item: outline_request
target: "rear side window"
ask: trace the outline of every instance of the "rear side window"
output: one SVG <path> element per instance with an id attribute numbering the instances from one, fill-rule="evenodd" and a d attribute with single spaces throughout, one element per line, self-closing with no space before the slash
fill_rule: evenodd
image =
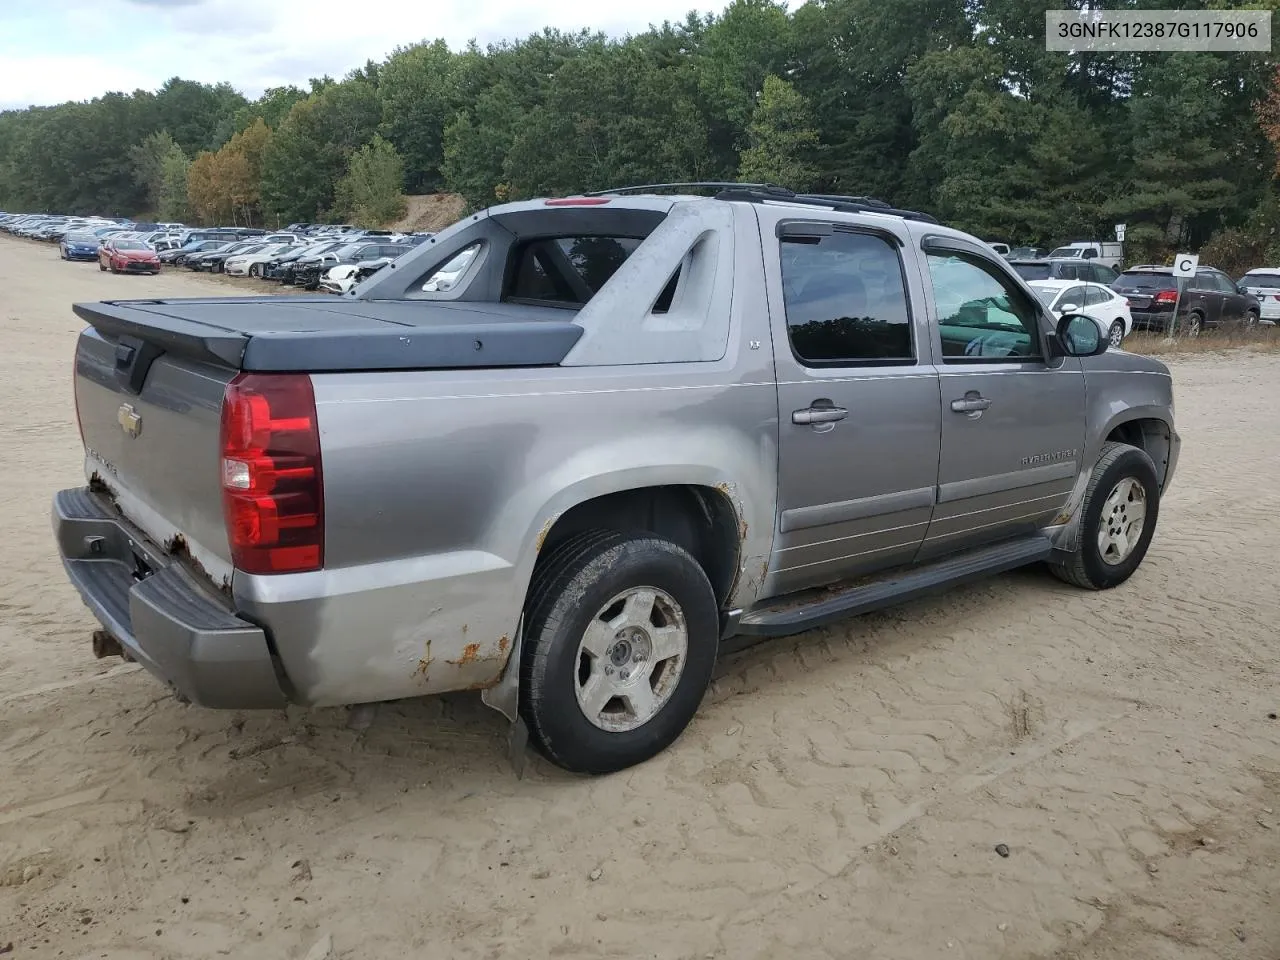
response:
<path id="1" fill-rule="evenodd" d="M 911 363 L 914 359 L 910 314 L 898 252 L 884 239 L 875 235 L 838 230 L 826 237 L 785 237 L 781 243 L 781 268 L 785 311 L 792 350 L 801 361 L 816 364 L 876 363 L 895 364 Z"/>
<path id="2" fill-rule="evenodd" d="M 601 289 L 641 243 L 640 238 L 591 236 L 547 238 L 534 240 L 520 246 L 515 254 L 513 271 L 509 278 L 507 299 L 578 305 L 585 304 Z"/>

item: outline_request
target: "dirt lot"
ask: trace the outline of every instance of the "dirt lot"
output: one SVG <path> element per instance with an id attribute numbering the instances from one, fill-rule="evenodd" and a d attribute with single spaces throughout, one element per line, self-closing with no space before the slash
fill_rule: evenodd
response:
<path id="1" fill-rule="evenodd" d="M 694 727 L 664 756 L 618 777 L 579 780 L 538 762 L 518 781 L 505 762 L 503 723 L 472 696 L 393 704 L 363 734 L 346 728 L 343 710 L 232 715 L 181 706 L 135 666 L 91 658 L 91 621 L 58 566 L 46 516 L 52 491 L 81 481 L 69 379 L 75 300 L 228 291 L 228 285 L 183 274 L 121 278 L 58 260 L 51 248 L 0 237 L 0 326 L 9 356 L 0 380 L 3 560 L 0 564 L 0 955 L 81 958 L 593 958 L 1069 958 L 1280 958 L 1280 694 L 1276 687 L 1280 613 L 1280 357 L 1237 352 L 1174 361 L 1184 455 L 1148 560 L 1131 583 L 1107 595 L 1083 594 L 1031 570 L 863 620 L 726 657 Z"/>

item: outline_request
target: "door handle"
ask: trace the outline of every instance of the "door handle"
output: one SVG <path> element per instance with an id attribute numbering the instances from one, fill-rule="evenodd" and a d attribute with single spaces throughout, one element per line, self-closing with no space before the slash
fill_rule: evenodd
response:
<path id="1" fill-rule="evenodd" d="M 959 413 L 979 413 L 988 409 L 992 401 L 975 393 L 967 395 L 963 398 L 952 400 L 950 406 L 953 411 Z"/>
<path id="2" fill-rule="evenodd" d="M 833 423 L 848 418 L 848 409 L 841 407 L 823 405 L 825 406 L 816 406 L 794 411 L 792 415 L 792 423 L 800 425 L 813 425 Z"/>

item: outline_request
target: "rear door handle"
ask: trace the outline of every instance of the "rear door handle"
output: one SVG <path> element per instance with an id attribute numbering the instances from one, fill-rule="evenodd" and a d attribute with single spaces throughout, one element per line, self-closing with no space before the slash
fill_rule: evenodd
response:
<path id="1" fill-rule="evenodd" d="M 825 406 L 812 406 L 812 407 L 794 411 L 792 415 L 792 423 L 800 425 L 812 425 L 832 423 L 845 419 L 848 415 L 848 409 L 841 407 Z"/>
<path id="2" fill-rule="evenodd" d="M 954 412 L 961 413 L 968 413 L 981 412 L 987 410 L 991 405 L 991 400 L 975 394 L 951 401 L 951 408 Z"/>

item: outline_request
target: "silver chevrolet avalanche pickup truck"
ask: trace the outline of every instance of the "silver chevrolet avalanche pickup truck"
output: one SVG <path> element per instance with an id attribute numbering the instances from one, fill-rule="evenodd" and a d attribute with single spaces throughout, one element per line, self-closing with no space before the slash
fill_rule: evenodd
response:
<path id="1" fill-rule="evenodd" d="M 367 704 L 450 691 L 477 690 L 550 760 L 569 770 L 602 773 L 639 763 L 669 746 L 694 717 L 724 640 L 786 636 L 989 574 L 1038 562 L 1082 589 L 1121 585 L 1145 557 L 1179 453 L 1170 372 L 1160 362 L 1109 348 L 1089 317 L 1051 318 L 1019 276 L 986 244 L 922 215 L 863 198 L 802 195 L 755 185 L 717 185 L 711 196 L 680 185 L 505 204 L 471 216 L 413 249 L 343 296 L 109 301 L 73 307 L 88 325 L 79 337 L 73 379 L 88 485 L 56 494 L 52 520 L 67 573 L 100 623 L 94 651 L 138 661 L 192 703 L 221 708 Z"/>

